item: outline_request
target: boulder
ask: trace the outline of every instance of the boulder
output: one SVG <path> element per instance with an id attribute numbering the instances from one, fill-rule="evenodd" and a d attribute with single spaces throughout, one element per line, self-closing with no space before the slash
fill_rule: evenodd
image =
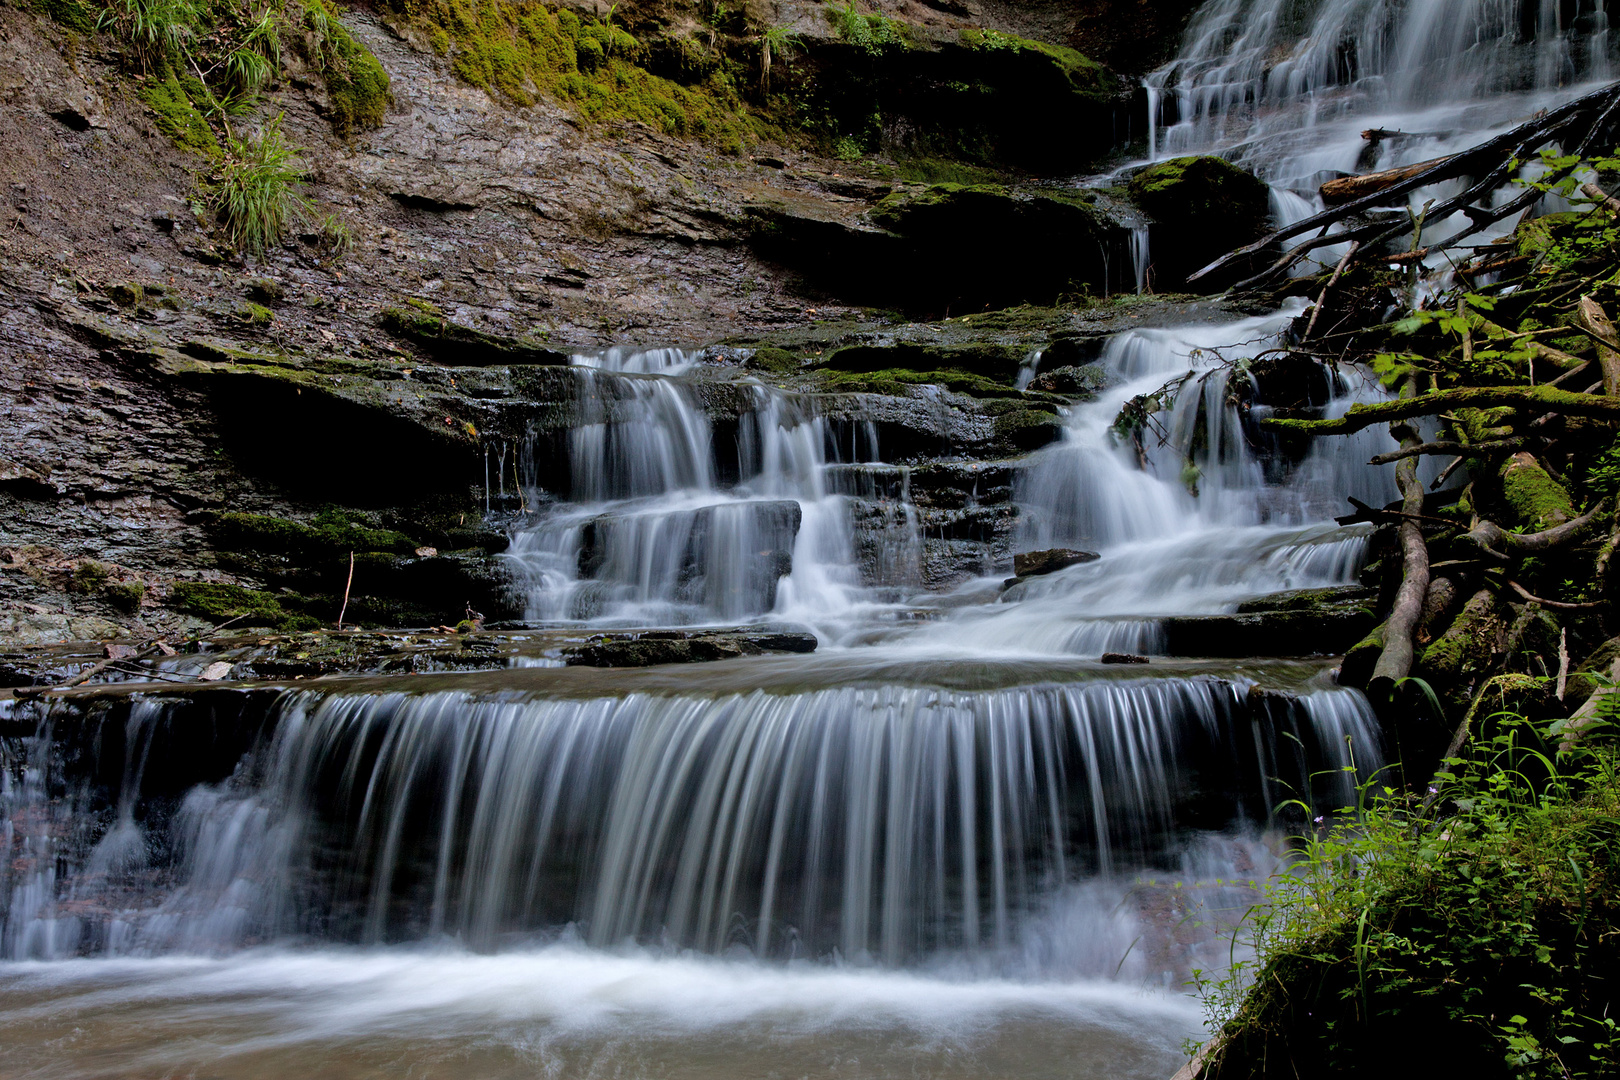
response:
<path id="1" fill-rule="evenodd" d="M 1268 230 L 1270 214 L 1269 188 L 1255 176 L 1220 158 L 1206 155 L 1175 158 L 1148 166 L 1132 176 L 1127 187 L 1132 200 L 1151 220 L 1149 238 L 1155 287 L 1161 291 L 1184 283 L 1187 277 L 1222 254 L 1259 238 Z"/>
<path id="2" fill-rule="evenodd" d="M 1014 572 L 1017 577 L 1022 578 L 1047 574 L 1075 565 L 1096 560 L 1101 557 L 1096 553 L 1071 549 L 1057 548 L 1039 551 L 1016 553 L 1013 557 Z"/>

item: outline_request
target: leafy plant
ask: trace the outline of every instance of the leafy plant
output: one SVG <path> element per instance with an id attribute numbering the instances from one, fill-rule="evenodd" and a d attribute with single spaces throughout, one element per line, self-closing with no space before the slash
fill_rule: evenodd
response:
<path id="1" fill-rule="evenodd" d="M 905 39 L 896 22 L 878 14 L 862 14 L 858 8 L 856 0 L 850 0 L 843 6 L 829 5 L 827 9 L 828 17 L 840 38 L 848 44 L 874 57 L 881 56 L 887 49 L 905 46 Z"/>
<path id="2" fill-rule="evenodd" d="M 761 90 L 768 92 L 773 60 L 784 60 L 802 49 L 802 43 L 799 35 L 788 26 L 779 25 L 768 28 L 760 37 L 761 59 Z"/>
<path id="3" fill-rule="evenodd" d="M 1296 860 L 1287 874 L 1273 881 L 1251 914 L 1240 943 L 1254 953 L 1220 977 L 1200 976 L 1200 989 L 1220 1043 L 1212 1076 L 1285 1074 L 1364 1075 L 1380 1065 L 1390 1046 L 1429 1045 L 1460 1074 L 1570 1079 L 1611 1075 L 1620 1064 L 1620 1046 L 1606 974 L 1620 964 L 1620 946 L 1611 928 L 1620 912 L 1620 792 L 1616 750 L 1600 721 L 1587 723 L 1580 741 L 1560 754 L 1548 746 L 1569 734 L 1558 724 L 1542 732 L 1520 716 L 1497 713 L 1470 757 L 1449 759 L 1424 798 L 1414 797 L 1376 780 L 1362 787 L 1358 806 L 1296 838 Z"/>

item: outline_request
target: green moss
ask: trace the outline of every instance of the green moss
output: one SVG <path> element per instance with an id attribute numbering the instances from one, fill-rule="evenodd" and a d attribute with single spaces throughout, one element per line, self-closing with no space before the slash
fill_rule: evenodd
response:
<path id="1" fill-rule="evenodd" d="M 798 370 L 801 364 L 794 354 L 786 350 L 769 346 L 763 346 L 756 349 L 744 364 L 750 369 L 781 373 L 790 373 Z"/>
<path id="2" fill-rule="evenodd" d="M 80 33 L 89 34 L 95 30 L 98 14 L 96 10 L 79 0 L 30 0 L 28 6 L 34 11 L 51 19 L 60 25 Z"/>
<path id="3" fill-rule="evenodd" d="M 139 283 L 119 283 L 107 286 L 104 290 L 109 299 L 123 307 L 134 307 L 142 303 L 145 298 L 145 291 Z"/>
<path id="4" fill-rule="evenodd" d="M 961 33 L 961 44 L 973 49 L 987 51 L 1004 51 L 1044 57 L 1056 67 L 1075 90 L 1102 93 L 1112 90 L 1112 81 L 1105 67 L 1075 50 L 989 30 L 967 29 Z"/>
<path id="5" fill-rule="evenodd" d="M 110 582 L 101 587 L 101 597 L 116 609 L 127 614 L 133 614 L 138 611 L 146 591 L 145 584 L 139 580 L 121 582 Z"/>
<path id="6" fill-rule="evenodd" d="M 322 70 L 330 105 L 329 118 L 336 134 L 346 138 L 361 130 L 380 127 L 392 98 L 389 76 L 374 55 L 353 37 L 334 16 L 328 16 L 328 45 Z M 320 4 L 323 0 L 307 0 L 308 4 Z"/>
<path id="7" fill-rule="evenodd" d="M 239 320 L 251 326 L 258 327 L 264 327 L 270 325 L 275 316 L 273 311 L 259 304 L 247 302 L 237 305 L 236 314 Z"/>
<path id="8" fill-rule="evenodd" d="M 287 610 L 275 594 L 226 584 L 198 582 L 176 582 L 170 586 L 168 602 L 171 607 L 218 622 L 230 621 L 237 625 L 299 629 L 309 620 L 299 612 Z"/>
<path id="9" fill-rule="evenodd" d="M 1062 426 L 1056 412 L 1031 407 L 1021 406 L 1005 411 L 994 419 L 994 429 L 997 437 L 1007 441 L 1021 449 L 1034 449 L 1061 438 Z"/>
<path id="10" fill-rule="evenodd" d="M 90 596 L 102 590 L 110 576 L 110 569 L 105 565 L 93 559 L 82 559 L 75 565 L 69 587 L 71 591 Z"/>
<path id="11" fill-rule="evenodd" d="M 954 370 L 917 371 L 904 368 L 891 368 L 872 371 L 852 371 L 824 370 L 817 375 L 822 387 L 829 392 L 882 394 L 893 396 L 906 396 L 908 388 L 923 385 L 940 386 L 955 392 L 978 398 L 1012 398 L 1022 400 L 1029 396 L 1007 385 L 974 373 Z"/>
<path id="12" fill-rule="evenodd" d="M 161 78 L 148 79 L 139 86 L 138 97 L 152 111 L 157 128 L 181 149 L 208 157 L 218 156 L 220 152 L 218 140 L 195 104 L 186 84 L 195 80 L 182 80 L 169 71 Z M 195 91 L 200 93 L 201 87 L 197 86 Z"/>
<path id="13" fill-rule="evenodd" d="M 1567 490 L 1527 454 L 1517 454 L 1505 463 L 1500 474 L 1503 497 L 1515 522 L 1530 531 L 1540 531 L 1573 519 L 1578 513 Z"/>
<path id="14" fill-rule="evenodd" d="M 394 530 L 374 528 L 356 522 L 340 511 L 326 510 L 317 515 L 310 524 L 257 514 L 230 512 L 215 514 L 207 523 L 222 545 L 229 548 L 318 558 L 346 554 L 350 552 L 411 554 L 418 545 L 409 537 Z"/>
<path id="15" fill-rule="evenodd" d="M 542 95 L 564 101 L 587 123 L 639 121 L 669 135 L 695 138 L 737 153 L 758 139 L 756 127 L 727 72 L 713 69 L 699 82 L 688 86 L 652 74 L 641 65 L 646 51 L 640 41 L 620 27 L 597 19 L 582 20 L 574 11 L 554 11 L 534 0 L 430 0 L 402 5 L 403 13 L 424 22 L 440 33 L 457 77 L 519 105 L 531 105 Z"/>
<path id="16" fill-rule="evenodd" d="M 1573 212 L 1564 212 L 1544 215 L 1525 222 L 1517 227 L 1513 235 L 1513 242 L 1518 255 L 1534 258 L 1542 255 L 1562 237 L 1571 227 L 1587 215 Z"/>

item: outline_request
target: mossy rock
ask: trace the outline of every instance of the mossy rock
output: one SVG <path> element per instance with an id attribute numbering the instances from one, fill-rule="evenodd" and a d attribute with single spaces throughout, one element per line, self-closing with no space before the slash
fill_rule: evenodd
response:
<path id="1" fill-rule="evenodd" d="M 328 118 L 338 136 L 347 138 L 362 130 L 381 126 L 392 99 L 389 76 L 375 56 L 352 36 L 331 11 L 327 9 L 328 38 L 321 68 L 329 99 Z M 312 4 L 321 4 L 324 0 L 307 0 Z"/>
<path id="2" fill-rule="evenodd" d="M 100 10 L 78 0 L 28 0 L 25 6 L 51 19 L 58 24 L 81 34 L 90 34 L 94 32 Z"/>
<path id="3" fill-rule="evenodd" d="M 206 518 L 206 523 L 221 545 L 228 548 L 317 558 L 353 552 L 383 552 L 402 555 L 412 553 L 418 545 L 410 537 L 393 530 L 372 528 L 348 519 L 339 511 L 330 510 L 320 513 L 310 524 L 270 516 L 236 512 L 221 512 Z"/>
<path id="4" fill-rule="evenodd" d="M 1034 450 L 1063 438 L 1063 423 L 1054 411 L 1026 406 L 1020 406 L 1007 410 L 994 418 L 994 429 L 997 438 L 1020 450 Z"/>
<path id="5" fill-rule="evenodd" d="M 101 587 L 101 597 L 110 605 L 123 613 L 132 615 L 138 611 L 145 596 L 146 586 L 141 580 L 110 582 Z"/>
<path id="6" fill-rule="evenodd" d="M 257 328 L 267 327 L 274 321 L 275 313 L 267 307 L 253 302 L 244 302 L 237 305 L 236 316 L 239 321 L 249 326 Z"/>
<path id="7" fill-rule="evenodd" d="M 201 86 L 193 79 L 181 79 L 171 71 L 143 82 L 137 91 L 141 101 L 152 111 L 157 128 L 181 149 L 210 158 L 218 156 L 221 152 L 217 138 L 194 103 L 193 95 L 200 96 Z"/>
<path id="8" fill-rule="evenodd" d="M 175 582 L 169 588 L 168 603 L 170 607 L 218 622 L 229 622 L 244 626 L 268 626 L 284 630 L 314 629 L 320 625 L 319 621 L 296 610 L 289 610 L 282 602 L 298 604 L 301 598 L 279 597 L 271 593 L 228 584 L 199 582 Z"/>
<path id="9" fill-rule="evenodd" d="M 779 374 L 787 374 L 797 371 L 802 366 L 795 355 L 787 350 L 770 346 L 760 346 L 744 362 L 744 367 L 752 370 L 769 372 Z"/>
<path id="10" fill-rule="evenodd" d="M 547 365 L 568 365 L 570 356 L 531 339 L 502 336 L 464 327 L 447 319 L 429 304 L 414 304 L 384 308 L 379 317 L 380 324 L 388 331 L 419 346 L 441 362 L 459 365 L 538 364 Z"/>
<path id="11" fill-rule="evenodd" d="M 1263 236 L 1270 225 L 1270 197 L 1268 187 L 1258 178 L 1219 157 L 1206 155 L 1176 158 L 1150 165 L 1133 175 L 1126 186 L 1131 199 L 1151 219 L 1150 242 L 1156 289 L 1175 287 L 1217 257 Z"/>
<path id="12" fill-rule="evenodd" d="M 69 585 L 70 591 L 85 595 L 93 595 L 101 591 L 111 576 L 111 570 L 108 566 L 93 559 L 82 559 L 74 567 Z"/>

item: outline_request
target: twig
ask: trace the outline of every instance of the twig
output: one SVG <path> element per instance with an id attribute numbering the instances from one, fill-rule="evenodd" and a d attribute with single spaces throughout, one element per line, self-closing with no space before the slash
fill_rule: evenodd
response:
<path id="1" fill-rule="evenodd" d="M 351 551 L 350 555 L 348 577 L 336 629 L 341 632 L 349 598 L 353 576 L 355 561 L 355 554 Z"/>
<path id="2" fill-rule="evenodd" d="M 1339 280 L 1341 275 L 1359 247 L 1359 241 L 1352 241 L 1349 245 L 1330 278 L 1320 292 L 1301 340 L 1308 340 L 1311 336 L 1326 298 L 1329 292 Z"/>
<path id="3" fill-rule="evenodd" d="M 1596 602 L 1574 603 L 1549 600 L 1533 595 L 1521 585 L 1514 581 L 1509 580 L 1507 584 L 1511 589 L 1528 602 L 1533 602 L 1545 607 L 1562 610 L 1574 610 L 1589 609 L 1603 606 L 1603 602 Z M 1560 692 L 1560 700 L 1563 698 Z"/>
<path id="4" fill-rule="evenodd" d="M 119 658 L 109 657 L 81 672 L 65 682 L 53 686 L 16 688 L 13 692 L 17 697 L 32 696 L 65 689 L 85 683 L 120 661 L 143 659 L 161 652 L 158 642 L 152 642 L 132 656 Z"/>

